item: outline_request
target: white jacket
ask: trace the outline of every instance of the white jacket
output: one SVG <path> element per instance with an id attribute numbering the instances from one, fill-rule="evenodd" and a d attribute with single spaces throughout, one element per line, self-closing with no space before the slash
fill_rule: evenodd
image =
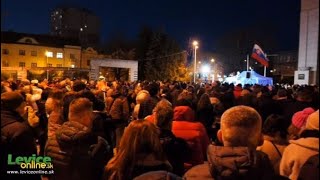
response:
<path id="1" fill-rule="evenodd" d="M 301 138 L 297 140 L 292 140 L 290 141 L 290 145 L 288 145 L 284 151 L 280 164 L 280 175 L 288 177 L 292 180 L 297 180 L 300 172 L 301 168 L 304 164 L 309 158 L 310 157 L 319 153 L 319 138 L 309 137 L 307 138 Z"/>

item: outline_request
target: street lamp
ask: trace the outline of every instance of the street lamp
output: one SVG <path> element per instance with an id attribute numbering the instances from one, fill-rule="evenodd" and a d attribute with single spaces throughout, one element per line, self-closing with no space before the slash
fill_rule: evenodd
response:
<path id="1" fill-rule="evenodd" d="M 49 52 L 47 51 L 45 52 L 46 60 L 46 68 L 47 74 L 46 72 L 47 76 L 47 80 L 49 80 L 49 76 L 48 63 Z"/>
<path id="2" fill-rule="evenodd" d="M 196 60 L 197 62 L 196 57 L 196 50 L 198 47 L 198 42 L 197 41 L 193 41 L 194 53 L 194 80 L 193 80 L 195 84 L 196 74 L 196 62 L 197 64 Z"/>
<path id="3" fill-rule="evenodd" d="M 215 59 L 212 58 L 211 61 L 213 64 L 215 61 Z"/>

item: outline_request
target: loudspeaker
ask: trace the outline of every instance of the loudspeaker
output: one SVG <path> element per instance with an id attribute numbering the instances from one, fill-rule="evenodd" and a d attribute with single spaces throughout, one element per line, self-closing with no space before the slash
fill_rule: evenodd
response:
<path id="1" fill-rule="evenodd" d="M 251 72 L 246 72 L 246 78 L 250 78 L 251 76 Z"/>

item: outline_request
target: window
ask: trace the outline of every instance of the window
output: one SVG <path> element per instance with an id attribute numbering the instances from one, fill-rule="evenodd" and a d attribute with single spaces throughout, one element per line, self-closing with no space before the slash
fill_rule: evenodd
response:
<path id="1" fill-rule="evenodd" d="M 70 59 L 75 59 L 75 54 L 70 54 Z"/>
<path id="2" fill-rule="evenodd" d="M 56 56 L 58 58 L 63 58 L 63 53 L 59 52 L 58 52 Z"/>
<path id="3" fill-rule="evenodd" d="M 19 62 L 19 67 L 25 67 L 25 62 Z"/>
<path id="4" fill-rule="evenodd" d="M 19 50 L 19 55 L 20 55 L 24 56 L 25 54 L 25 50 Z"/>
<path id="5" fill-rule="evenodd" d="M 31 56 L 37 56 L 37 51 L 31 51 Z"/>
<path id="6" fill-rule="evenodd" d="M 87 60 L 87 66 L 90 66 L 90 60 Z"/>
<path id="7" fill-rule="evenodd" d="M 53 57 L 53 52 L 47 51 L 46 51 L 45 55 L 48 57 Z"/>
<path id="8" fill-rule="evenodd" d="M 56 67 L 62 67 L 62 64 L 57 64 Z"/>
<path id="9" fill-rule="evenodd" d="M 7 49 L 2 49 L 2 54 L 7 54 L 5 55 L 9 54 L 9 50 Z"/>
<path id="10" fill-rule="evenodd" d="M 37 67 L 37 63 L 31 63 L 31 67 Z"/>
<path id="11" fill-rule="evenodd" d="M 48 63 L 47 66 L 48 67 L 52 67 L 52 64 Z"/>

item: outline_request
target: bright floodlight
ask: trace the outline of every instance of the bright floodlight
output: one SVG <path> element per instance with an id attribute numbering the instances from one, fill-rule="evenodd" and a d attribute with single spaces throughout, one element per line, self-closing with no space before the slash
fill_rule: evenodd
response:
<path id="1" fill-rule="evenodd" d="M 198 42 L 197 41 L 193 41 L 193 45 L 196 46 L 198 45 Z"/>
<path id="2" fill-rule="evenodd" d="M 206 74 L 210 72 L 210 67 L 206 65 L 204 65 L 204 67 L 203 65 L 201 69 L 202 73 Z"/>

